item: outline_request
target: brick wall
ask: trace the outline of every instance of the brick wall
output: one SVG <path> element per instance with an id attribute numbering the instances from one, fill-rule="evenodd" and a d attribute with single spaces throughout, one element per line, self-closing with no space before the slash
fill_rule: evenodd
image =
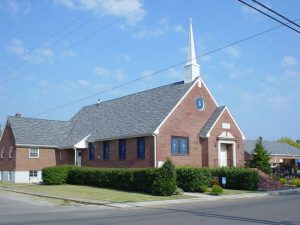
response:
<path id="1" fill-rule="evenodd" d="M 16 166 L 16 170 L 20 171 L 35 170 L 40 170 L 46 167 L 53 166 L 57 165 L 56 164 L 56 158 L 55 149 L 45 148 L 39 148 L 39 158 L 29 158 L 29 148 L 27 147 L 17 147 L 16 152 L 16 162 L 17 160 Z"/>
<path id="2" fill-rule="evenodd" d="M 61 149 L 56 149 L 55 152 L 56 157 L 56 161 L 57 165 L 74 165 L 75 163 L 75 150 L 73 149 L 65 149 L 59 150 Z"/>
<path id="3" fill-rule="evenodd" d="M 203 146 L 205 146 L 205 143 L 201 145 L 200 143 L 199 134 L 202 128 L 206 123 L 216 108 L 217 107 L 213 100 L 208 91 L 203 84 L 199 88 L 198 84 L 195 84 L 189 93 L 173 112 L 171 115 L 160 128 L 159 133 L 157 139 L 157 161 L 165 161 L 168 156 L 176 165 L 187 165 L 200 166 L 204 165 L 203 161 L 206 156 L 204 151 L 203 153 Z M 185 156 L 171 156 L 171 135 L 176 136 L 180 136 L 189 137 L 189 154 Z M 205 104 L 205 110 L 200 110 L 196 109 L 195 104 L 196 99 L 200 97 L 204 98 Z"/>
<path id="4" fill-rule="evenodd" d="M 137 138 L 132 138 L 126 139 L 126 160 L 119 160 L 119 144 L 118 140 L 113 140 L 109 141 L 109 160 L 103 160 L 103 142 L 95 142 L 95 149 L 94 160 L 89 160 L 89 149 L 82 150 L 82 166 L 99 167 L 116 167 L 114 168 L 123 167 L 153 167 L 154 163 L 154 151 L 153 138 L 154 137 L 150 136 L 145 138 L 145 159 L 137 159 Z"/>
<path id="5" fill-rule="evenodd" d="M 12 131 L 11 127 L 8 125 L 7 124 L 4 130 L 0 143 L 0 152 L 2 148 L 5 148 L 5 156 L 2 160 L 2 158 L 0 158 L 0 171 L 13 171 L 15 168 L 16 159 L 15 154 L 16 154 L 15 147 L 15 140 Z M 9 158 L 9 150 L 11 146 L 15 149 L 14 150 L 13 158 Z"/>
<path id="6" fill-rule="evenodd" d="M 208 141 L 208 149 L 209 149 L 208 153 L 209 163 L 208 161 L 209 166 L 214 166 L 215 164 L 215 160 L 218 160 L 217 137 L 224 131 L 230 132 L 236 139 L 236 160 L 237 166 L 244 166 L 245 155 L 244 150 L 244 145 L 242 137 L 242 135 L 238 129 L 230 115 L 226 109 L 225 111 L 217 122 L 210 133 L 210 137 Z M 229 123 L 230 125 L 230 129 L 223 129 L 222 127 L 222 123 Z"/>

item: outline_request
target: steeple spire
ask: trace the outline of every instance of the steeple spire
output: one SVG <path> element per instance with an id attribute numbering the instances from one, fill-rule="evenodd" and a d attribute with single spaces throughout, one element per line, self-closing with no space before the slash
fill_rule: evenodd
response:
<path id="1" fill-rule="evenodd" d="M 194 42 L 193 32 L 192 25 L 192 19 L 190 18 L 189 37 L 188 56 L 186 65 L 184 67 L 185 78 L 184 82 L 187 83 L 193 81 L 195 78 L 200 76 L 200 66 L 197 64 L 196 57 Z"/>

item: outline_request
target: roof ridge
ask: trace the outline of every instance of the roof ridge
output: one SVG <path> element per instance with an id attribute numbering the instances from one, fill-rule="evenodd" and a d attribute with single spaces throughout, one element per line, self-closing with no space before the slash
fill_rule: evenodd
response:
<path id="1" fill-rule="evenodd" d="M 20 116 L 22 117 L 8 116 L 8 120 L 9 118 L 24 119 L 37 120 L 44 121 L 48 121 L 63 122 L 71 122 L 68 120 L 61 120 L 47 119 L 38 118 L 26 117 Z"/>
<path id="2" fill-rule="evenodd" d="M 169 86 L 173 86 L 182 84 L 183 85 L 188 85 L 188 84 L 190 85 L 194 83 L 197 79 L 195 79 L 195 81 L 188 83 L 184 83 L 184 81 L 180 81 L 164 85 L 157 87 L 152 88 L 145 90 L 137 92 L 122 96 L 115 98 L 100 102 L 100 104 L 106 102 L 104 103 L 117 100 L 123 98 L 135 95 L 140 94 L 144 92 L 153 91 L 153 90 Z M 93 106 L 98 104 L 96 103 L 93 104 L 84 106 L 85 107 L 81 107 L 83 108 Z"/>

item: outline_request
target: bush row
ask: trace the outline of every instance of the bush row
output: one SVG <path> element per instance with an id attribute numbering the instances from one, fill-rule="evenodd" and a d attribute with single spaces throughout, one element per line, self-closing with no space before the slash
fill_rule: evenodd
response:
<path id="1" fill-rule="evenodd" d="M 200 191 L 201 187 L 206 186 L 212 186 L 214 177 L 218 178 L 220 185 L 222 177 L 226 177 L 226 183 L 225 187 L 229 189 L 246 190 L 256 190 L 258 187 L 259 177 L 258 172 L 247 168 L 225 168 L 227 167 L 219 168 L 200 168 L 186 167 L 176 168 L 177 176 L 177 185 L 185 191 L 190 192 Z"/>
<path id="2" fill-rule="evenodd" d="M 163 196 L 168 196 L 173 194 L 176 189 L 176 177 L 175 166 L 171 161 L 167 161 L 161 168 L 157 169 L 153 168 L 137 169 L 95 168 L 67 166 L 59 166 L 44 168 L 42 174 L 44 183 L 49 185 L 54 184 L 69 184 L 86 185 L 130 191 L 145 192 Z"/>
<path id="3" fill-rule="evenodd" d="M 226 188 L 246 190 L 253 190 L 257 189 L 259 177 L 257 172 L 246 168 L 204 168 L 182 167 L 175 169 L 174 165 L 171 161 L 167 161 L 161 168 L 128 169 L 100 168 L 79 167 L 71 166 L 60 166 L 45 168 L 42 173 L 44 184 L 71 184 L 86 185 L 130 191 L 146 192 L 164 196 L 171 195 L 175 192 L 177 186 L 185 191 L 190 192 L 201 191 L 204 187 L 211 186 L 214 178 L 221 179 L 223 176 L 227 178 Z"/>

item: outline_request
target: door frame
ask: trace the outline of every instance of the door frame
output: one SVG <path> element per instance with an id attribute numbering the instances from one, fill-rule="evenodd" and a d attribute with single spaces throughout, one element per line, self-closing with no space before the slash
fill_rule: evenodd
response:
<path id="1" fill-rule="evenodd" d="M 221 163 L 220 158 L 221 143 L 222 144 L 231 144 L 232 146 L 232 156 L 233 164 L 232 162 L 233 167 L 236 167 L 236 142 L 231 140 L 219 140 L 217 141 L 218 157 L 218 166 L 219 168 Z"/>

